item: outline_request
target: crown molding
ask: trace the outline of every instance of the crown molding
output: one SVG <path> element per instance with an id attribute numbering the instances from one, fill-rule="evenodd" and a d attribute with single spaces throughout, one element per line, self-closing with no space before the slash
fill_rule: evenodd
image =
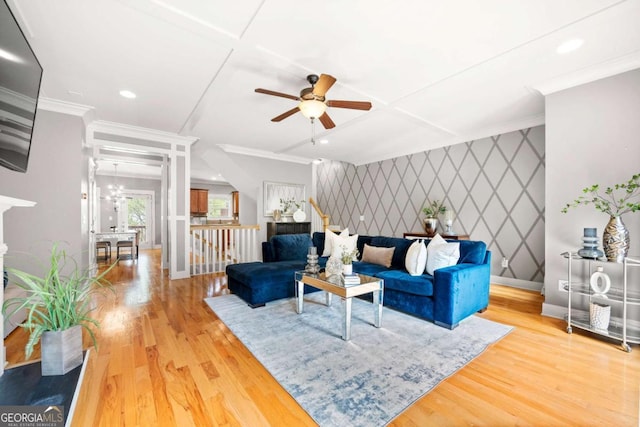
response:
<path id="1" fill-rule="evenodd" d="M 71 115 L 82 117 L 84 119 L 87 114 L 94 111 L 94 107 L 73 103 L 49 98 L 43 97 L 39 97 L 37 108 L 39 109 Z"/>
<path id="2" fill-rule="evenodd" d="M 500 123 L 460 134 L 453 137 L 439 140 L 429 144 L 420 146 L 416 145 L 410 150 L 398 151 L 393 158 L 396 158 L 421 152 L 473 141 L 485 138 L 534 127 L 545 124 L 545 115 L 542 113 L 516 120 Z M 357 162 L 353 162 L 354 166 L 358 166 L 388 160 L 390 159 L 386 156 L 376 156 L 368 157 L 363 153 Z M 352 161 L 346 160 L 347 164 Z"/>
<path id="3" fill-rule="evenodd" d="M 531 88 L 535 89 L 545 96 L 556 92 L 626 72 L 635 69 L 640 68 L 640 49 L 629 54 L 588 67 L 582 69 L 574 72 L 559 76 L 531 86 Z"/>
<path id="4" fill-rule="evenodd" d="M 92 132 L 98 132 L 149 141 L 154 141 L 189 146 L 199 140 L 199 137 L 182 136 L 175 133 L 168 132 L 147 128 L 134 126 L 120 123 L 98 120 L 92 122 L 87 128 Z"/>
<path id="5" fill-rule="evenodd" d="M 224 152 L 229 153 L 239 154 L 270 159 L 302 164 L 309 164 L 314 160 L 312 159 L 290 155 L 276 153 L 269 151 L 254 149 L 239 146 L 224 144 L 217 144 Z"/>

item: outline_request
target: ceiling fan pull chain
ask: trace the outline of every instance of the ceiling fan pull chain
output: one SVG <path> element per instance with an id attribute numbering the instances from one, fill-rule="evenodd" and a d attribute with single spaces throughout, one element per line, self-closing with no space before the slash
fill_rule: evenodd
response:
<path id="1" fill-rule="evenodd" d="M 311 121 L 312 134 L 311 141 L 312 145 L 314 145 L 316 144 L 315 137 L 315 121 L 313 117 L 312 116 Z"/>

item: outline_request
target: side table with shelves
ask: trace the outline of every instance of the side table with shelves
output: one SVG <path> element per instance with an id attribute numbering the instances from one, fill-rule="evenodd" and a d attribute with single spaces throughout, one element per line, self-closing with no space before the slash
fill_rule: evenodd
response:
<path id="1" fill-rule="evenodd" d="M 640 307 L 640 286 L 636 286 L 636 289 L 630 290 L 629 270 L 640 267 L 640 259 L 626 257 L 622 263 L 610 262 L 605 259 L 593 259 L 583 258 L 572 252 L 566 252 L 561 254 L 567 261 L 567 282 L 564 289 L 568 292 L 568 309 L 566 317 L 567 323 L 566 331 L 571 335 L 573 326 L 620 342 L 621 348 L 627 352 L 631 352 L 630 344 L 640 344 L 640 327 L 628 325 L 628 310 L 630 306 Z M 585 316 L 584 312 L 573 311 L 573 300 L 578 296 L 588 297 L 589 302 L 605 302 L 613 306 L 622 307 L 622 321 L 615 321 L 611 320 L 607 329 L 599 329 L 592 327 L 588 310 Z M 622 283 L 612 283 L 609 291 L 603 296 L 595 293 L 591 287 L 589 279 L 596 270 L 595 265 L 605 266 L 611 269 L 622 269 Z M 574 277 L 573 262 L 587 263 L 588 277 Z"/>

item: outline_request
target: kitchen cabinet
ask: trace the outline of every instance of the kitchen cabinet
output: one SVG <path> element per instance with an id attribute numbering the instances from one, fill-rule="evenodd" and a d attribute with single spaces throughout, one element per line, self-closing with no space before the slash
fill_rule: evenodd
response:
<path id="1" fill-rule="evenodd" d="M 194 189 L 192 188 L 190 192 L 190 211 L 192 215 L 206 216 L 208 211 L 208 190 L 204 189 Z"/>
<path id="2" fill-rule="evenodd" d="M 231 191 L 232 199 L 232 216 L 235 221 L 239 220 L 239 192 L 237 191 L 233 191 L 232 193 Z"/>

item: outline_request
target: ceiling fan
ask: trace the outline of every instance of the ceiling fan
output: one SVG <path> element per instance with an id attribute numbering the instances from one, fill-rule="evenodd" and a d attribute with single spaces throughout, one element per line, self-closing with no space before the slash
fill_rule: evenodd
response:
<path id="1" fill-rule="evenodd" d="M 372 106 L 371 102 L 336 100 L 325 100 L 325 94 L 336 81 L 335 77 L 325 74 L 318 75 L 312 74 L 307 76 L 307 80 L 312 86 L 302 89 L 299 96 L 290 95 L 279 92 L 258 88 L 254 92 L 270 95 L 277 96 L 299 101 L 299 104 L 294 108 L 272 119 L 273 122 L 279 122 L 299 111 L 313 122 L 316 118 L 320 120 L 325 129 L 335 128 L 335 124 L 326 112 L 327 107 L 343 108 L 361 110 L 370 110 Z"/>

